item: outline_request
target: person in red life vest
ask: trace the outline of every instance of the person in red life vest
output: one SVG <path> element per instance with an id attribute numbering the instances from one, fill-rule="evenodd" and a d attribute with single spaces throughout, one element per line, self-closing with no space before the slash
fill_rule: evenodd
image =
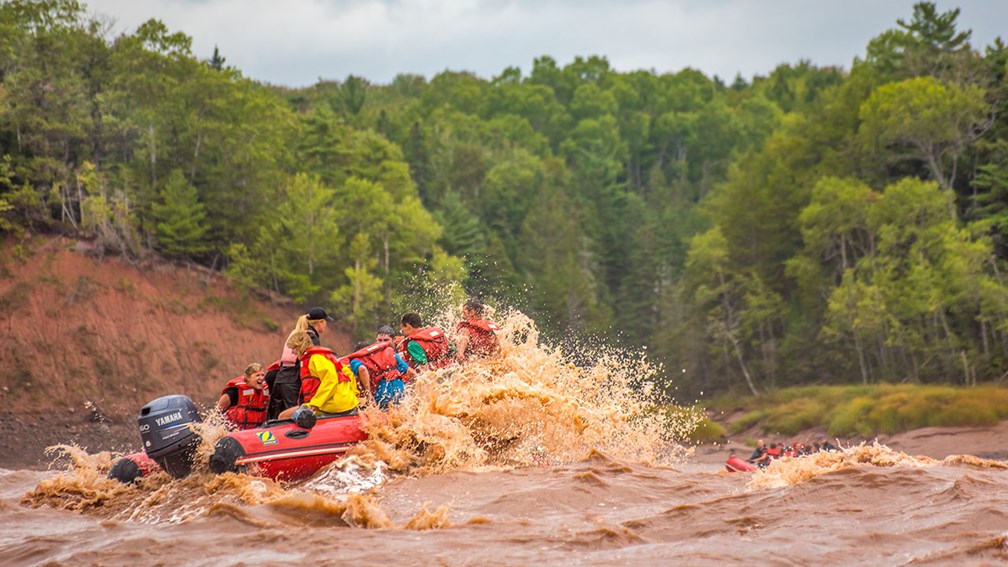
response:
<path id="1" fill-rule="evenodd" d="M 403 339 L 398 345 L 397 350 L 410 367 L 418 371 L 429 369 L 435 370 L 446 367 L 454 360 L 455 345 L 449 340 L 443 329 L 434 326 L 428 327 L 423 326 L 422 317 L 417 313 L 411 312 L 403 315 L 401 319 Z"/>
<path id="2" fill-rule="evenodd" d="M 396 340 L 397 338 L 401 340 L 403 337 L 397 334 L 392 327 L 388 325 L 384 325 L 377 330 L 375 338 L 376 342 L 384 342 L 393 347 L 397 344 Z"/>
<path id="3" fill-rule="evenodd" d="M 299 407 L 306 407 L 321 417 L 356 415 L 359 402 L 360 388 L 349 367 L 340 362 L 333 351 L 324 347 L 314 346 L 308 333 L 304 331 L 297 331 L 290 336 L 286 344 L 298 355 L 300 368 L 301 384 L 299 406 L 289 408 L 279 415 L 279 419 L 290 419 Z M 367 390 L 368 384 L 362 386 Z"/>
<path id="4" fill-rule="evenodd" d="M 392 346 L 394 331 L 390 326 L 383 326 L 377 332 L 375 342 L 371 344 L 364 343 L 356 346 L 356 351 L 345 357 L 353 373 L 364 382 L 368 383 L 374 400 L 380 409 L 386 410 L 390 404 L 398 403 L 405 393 L 405 379 L 415 379 L 416 371 L 408 365 Z"/>
<path id="5" fill-rule="evenodd" d="M 468 358 L 482 358 L 497 353 L 500 348 L 499 342 L 496 332 L 501 329 L 498 325 L 484 318 L 485 306 L 479 299 L 470 299 L 463 305 L 462 312 L 463 319 L 456 325 L 453 335 L 453 341 L 457 348 L 456 357 L 459 362 L 463 362 Z"/>
<path id="6" fill-rule="evenodd" d="M 253 428 L 261 426 L 267 420 L 267 409 L 270 394 L 264 379 L 265 373 L 260 363 L 253 362 L 247 366 L 243 376 L 235 378 L 228 382 L 224 389 L 217 405 L 218 410 L 222 412 L 230 423 L 240 430 Z"/>
<path id="7" fill-rule="evenodd" d="M 269 417 L 274 418 L 287 409 L 298 406 L 301 386 L 300 373 L 297 354 L 285 344 L 279 360 L 270 366 L 267 372 L 267 383 L 271 392 L 271 397 L 269 409 Z M 297 332 L 307 332 L 314 346 L 320 346 L 320 336 L 326 332 L 328 323 L 334 320 L 322 307 L 313 307 L 298 318 L 288 338 Z"/>
<path id="8" fill-rule="evenodd" d="M 784 452 L 782 448 L 776 443 L 771 443 L 770 447 L 765 450 L 764 458 L 760 460 L 756 463 L 760 468 L 764 468 L 769 465 L 771 461 L 782 457 Z"/>

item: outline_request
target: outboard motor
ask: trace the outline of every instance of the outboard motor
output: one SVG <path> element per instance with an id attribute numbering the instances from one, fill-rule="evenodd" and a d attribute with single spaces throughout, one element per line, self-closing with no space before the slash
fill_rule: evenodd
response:
<path id="1" fill-rule="evenodd" d="M 138 417 L 139 427 L 145 453 L 174 478 L 183 478 L 191 472 L 195 450 L 202 439 L 189 428 L 190 424 L 201 422 L 197 408 L 189 397 L 182 395 L 168 395 L 150 402 L 142 408 Z"/>

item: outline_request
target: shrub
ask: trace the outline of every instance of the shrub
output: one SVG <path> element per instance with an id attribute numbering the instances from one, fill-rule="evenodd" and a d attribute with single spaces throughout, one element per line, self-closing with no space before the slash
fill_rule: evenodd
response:
<path id="1" fill-rule="evenodd" d="M 770 414 L 767 410 L 755 410 L 749 412 L 734 422 L 732 424 L 731 428 L 733 432 L 737 432 L 753 426 L 765 420 Z"/>
<path id="2" fill-rule="evenodd" d="M 709 400 L 710 407 L 724 411 L 748 411 L 729 427 L 734 433 L 759 424 L 763 431 L 790 434 L 806 429 L 824 426 L 831 435 L 870 437 L 878 433 L 891 434 L 926 426 L 975 426 L 990 425 L 1008 417 L 1008 389 L 992 386 L 970 387 L 900 384 L 901 385 L 811 386 L 782 389 L 761 397 L 720 397 Z"/>
<path id="3" fill-rule="evenodd" d="M 772 413 L 767 419 L 764 429 L 785 434 L 793 434 L 816 426 L 821 423 L 825 408 L 820 400 L 808 397 L 794 398 L 788 402 L 774 407 Z"/>
<path id="4" fill-rule="evenodd" d="M 689 437 L 689 441 L 695 444 L 702 444 L 723 441 L 726 437 L 726 429 L 722 426 L 706 417 L 702 417 L 694 430 Z"/>
<path id="5" fill-rule="evenodd" d="M 855 398 L 839 405 L 831 412 L 827 428 L 830 435 L 839 436 L 846 436 L 852 434 L 856 434 L 864 436 L 869 436 L 873 433 L 872 428 L 866 421 L 866 417 L 876 402 L 873 398 L 864 396 Z"/>

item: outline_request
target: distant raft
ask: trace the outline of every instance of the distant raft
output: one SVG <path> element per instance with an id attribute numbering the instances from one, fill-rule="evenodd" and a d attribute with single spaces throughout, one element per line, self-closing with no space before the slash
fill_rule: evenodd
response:
<path id="1" fill-rule="evenodd" d="M 734 455 L 732 455 L 727 460 L 725 466 L 729 472 L 752 472 L 757 470 L 756 466 L 745 461 Z"/>

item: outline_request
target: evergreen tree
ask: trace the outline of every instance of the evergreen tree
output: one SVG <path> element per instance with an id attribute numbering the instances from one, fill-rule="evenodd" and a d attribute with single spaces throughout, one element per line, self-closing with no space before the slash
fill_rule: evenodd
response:
<path id="1" fill-rule="evenodd" d="M 219 49 L 217 45 L 215 45 L 213 54 L 211 58 L 208 63 L 211 68 L 218 71 L 222 71 L 227 60 L 220 54 Z"/>
<path id="2" fill-rule="evenodd" d="M 165 255 L 178 257 L 199 255 L 207 251 L 209 247 L 205 239 L 207 228 L 205 224 L 206 213 L 195 188 L 187 181 L 181 170 L 176 169 L 170 173 L 160 194 L 160 201 L 152 205 L 152 217 L 155 223 L 157 240 L 160 248 Z"/>
<path id="3" fill-rule="evenodd" d="M 358 115 L 365 103 L 367 94 L 367 87 L 364 80 L 350 74 L 341 86 L 339 93 L 342 109 L 352 116 Z"/>

